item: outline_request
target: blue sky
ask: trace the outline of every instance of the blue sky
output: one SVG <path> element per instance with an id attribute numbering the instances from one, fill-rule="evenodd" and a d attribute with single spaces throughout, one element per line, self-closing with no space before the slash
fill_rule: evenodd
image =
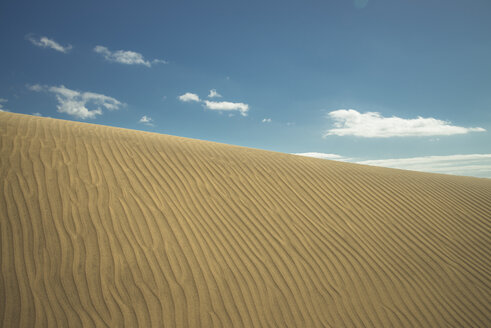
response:
<path id="1" fill-rule="evenodd" d="M 311 155 L 355 162 L 445 173 L 491 177 L 491 18 L 491 2 L 487 0 L 414 0 L 232 1 L 39 1 L 5 0 L 0 3 L 0 110 L 123 127 L 290 153 L 316 153 Z"/>

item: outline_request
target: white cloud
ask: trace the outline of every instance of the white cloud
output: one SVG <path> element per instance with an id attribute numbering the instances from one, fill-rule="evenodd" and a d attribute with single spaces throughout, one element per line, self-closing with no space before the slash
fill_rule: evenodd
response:
<path id="1" fill-rule="evenodd" d="M 491 154 L 469 154 L 465 155 L 430 156 L 408 158 L 390 159 L 372 160 L 358 161 L 357 163 L 362 164 L 411 170 L 438 173 L 442 173 L 460 175 L 469 175 L 487 177 L 491 177 Z"/>
<path id="2" fill-rule="evenodd" d="M 146 60 L 142 54 L 132 51 L 121 50 L 111 51 L 106 47 L 98 45 L 93 50 L 97 53 L 103 55 L 106 60 L 123 64 L 132 65 L 143 65 L 149 67 L 153 64 L 164 63 L 168 63 L 164 60 L 158 59 L 151 60 Z"/>
<path id="3" fill-rule="evenodd" d="M 271 123 L 272 121 L 272 119 L 270 118 L 264 118 L 263 120 L 262 118 L 262 123 Z"/>
<path id="4" fill-rule="evenodd" d="M 448 122 L 432 118 L 427 118 L 419 117 L 415 119 L 407 119 L 396 117 L 383 117 L 380 113 L 374 112 L 361 113 L 352 109 L 341 109 L 328 113 L 328 116 L 335 121 L 333 129 L 327 130 L 324 136 L 334 135 L 341 136 L 354 136 L 370 138 L 404 137 L 417 136 L 431 136 L 446 135 L 465 134 L 469 132 L 482 132 L 487 130 L 479 127 L 473 128 L 460 127 L 452 125 Z"/>
<path id="5" fill-rule="evenodd" d="M 242 116 L 246 116 L 249 109 L 248 105 L 244 103 L 237 103 L 225 101 L 217 102 L 218 101 L 201 100 L 199 96 L 193 93 L 188 92 L 178 97 L 179 100 L 185 102 L 199 102 L 203 103 L 204 107 L 211 110 L 224 111 L 239 111 Z M 213 94 L 214 89 L 211 89 L 209 97 Z M 221 98 L 221 95 L 216 94 L 215 97 L 220 96 Z M 229 116 L 233 116 L 230 113 Z"/>
<path id="6" fill-rule="evenodd" d="M 36 112 L 31 114 L 34 116 L 39 116 L 40 117 L 44 115 L 40 114 L 42 113 Z"/>
<path id="7" fill-rule="evenodd" d="M 111 97 L 100 94 L 89 92 L 85 92 L 81 94 L 83 100 L 87 102 L 92 102 L 100 105 L 104 107 L 109 110 L 117 110 L 123 104 L 117 100 Z"/>
<path id="8" fill-rule="evenodd" d="M 216 97 L 220 98 L 223 96 L 217 92 L 216 89 L 211 89 L 209 93 L 208 98 L 216 98 Z"/>
<path id="9" fill-rule="evenodd" d="M 154 126 L 153 121 L 154 120 L 150 117 L 145 115 L 144 116 L 143 115 L 139 121 L 139 123 L 146 124 L 144 125 Z"/>
<path id="10" fill-rule="evenodd" d="M 168 61 L 161 59 L 154 59 L 153 61 L 152 59 L 152 64 L 168 64 Z"/>
<path id="11" fill-rule="evenodd" d="M 240 112 L 242 116 L 247 116 L 247 113 L 249 109 L 249 105 L 242 103 L 236 103 L 224 101 L 220 102 L 211 101 L 205 100 L 204 103 L 206 108 L 211 109 L 209 110 L 228 111 L 238 111 Z"/>
<path id="12" fill-rule="evenodd" d="M 145 115 L 138 121 L 141 123 L 149 123 L 153 121 L 152 118 L 149 117 Z"/>
<path id="13" fill-rule="evenodd" d="M 349 160 L 349 158 L 336 154 L 327 153 L 311 152 L 307 152 L 305 153 L 294 153 L 294 155 L 304 156 L 317 158 L 324 159 L 332 160 L 345 161 Z"/>
<path id="14" fill-rule="evenodd" d="M 200 99 L 198 95 L 193 93 L 188 92 L 178 97 L 180 101 L 185 102 L 200 102 Z"/>
<path id="15" fill-rule="evenodd" d="M 10 111 L 3 107 L 5 106 L 2 104 L 8 102 L 8 100 L 4 98 L 0 98 L 0 111 L 3 112 L 8 112 Z"/>
<path id="16" fill-rule="evenodd" d="M 58 43 L 55 41 L 44 36 L 39 38 L 35 38 L 34 36 L 28 34 L 27 38 L 31 43 L 37 46 L 44 48 L 50 48 L 57 51 L 64 53 L 68 53 L 72 48 L 72 47 L 69 43 L 67 46 L 63 46 Z"/>
<path id="17" fill-rule="evenodd" d="M 43 87 L 42 86 L 38 84 L 32 85 L 27 84 L 26 86 L 29 90 L 37 92 L 39 92 L 43 90 Z"/>
<path id="18" fill-rule="evenodd" d="M 55 95 L 58 102 L 57 108 L 59 113 L 65 113 L 81 119 L 94 118 L 98 115 L 102 114 L 102 107 L 108 110 L 116 110 L 125 105 L 116 99 L 105 95 L 91 92 L 81 92 L 69 89 L 62 85 L 60 86 L 41 86 L 37 84 L 31 86 L 27 86 L 30 90 L 39 92 L 40 91 L 44 91 L 49 92 Z M 86 108 L 90 105 L 93 109 Z"/>
<path id="19" fill-rule="evenodd" d="M 434 173 L 440 173 L 457 175 L 461 175 L 491 178 L 491 154 L 478 154 L 456 155 L 434 156 L 427 156 L 407 158 L 391 159 L 365 160 L 357 160 L 336 154 L 329 154 L 323 153 L 311 152 L 309 153 L 296 153 L 295 155 L 305 156 L 331 160 L 346 161 L 360 164 L 384 167 Z"/>

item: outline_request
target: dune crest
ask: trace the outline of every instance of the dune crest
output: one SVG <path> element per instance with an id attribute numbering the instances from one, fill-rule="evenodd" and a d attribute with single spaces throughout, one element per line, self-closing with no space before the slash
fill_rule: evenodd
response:
<path id="1" fill-rule="evenodd" d="M 0 112 L 0 182 L 0 326 L 5 327 L 302 327 L 491 327 L 491 180 L 415 172 L 344 163 L 117 128 Z"/>

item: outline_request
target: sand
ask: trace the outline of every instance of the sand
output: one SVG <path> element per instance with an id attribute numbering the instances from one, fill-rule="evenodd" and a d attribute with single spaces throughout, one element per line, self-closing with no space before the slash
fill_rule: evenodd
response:
<path id="1" fill-rule="evenodd" d="M 407 171 L 331 161 L 118 128 L 0 112 L 0 242 L 0 324 L 4 327 L 321 327 L 491 327 L 491 180 Z"/>

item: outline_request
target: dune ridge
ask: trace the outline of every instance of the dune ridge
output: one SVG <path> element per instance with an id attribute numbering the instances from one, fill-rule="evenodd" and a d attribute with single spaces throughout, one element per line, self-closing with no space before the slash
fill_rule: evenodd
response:
<path id="1" fill-rule="evenodd" d="M 4 327 L 333 327 L 491 327 L 491 180 L 407 171 L 317 159 L 125 129 L 0 112 L 1 159 L 0 230 L 0 324 Z"/>

